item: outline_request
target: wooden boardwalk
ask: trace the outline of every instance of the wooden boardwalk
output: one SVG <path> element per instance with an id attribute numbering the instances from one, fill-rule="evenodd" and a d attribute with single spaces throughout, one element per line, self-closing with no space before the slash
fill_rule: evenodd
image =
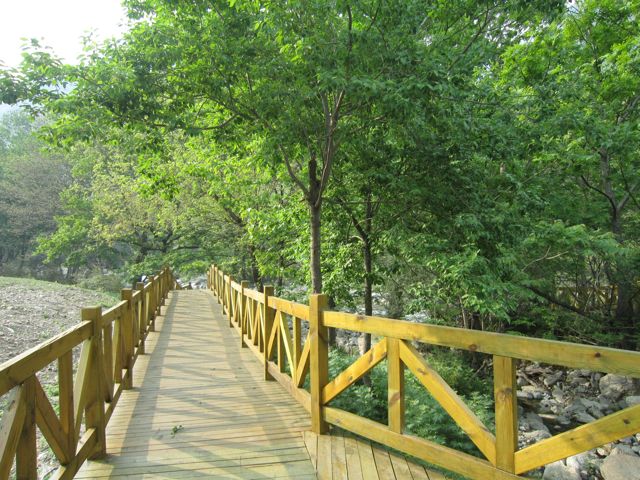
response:
<path id="1" fill-rule="evenodd" d="M 437 479 L 444 478 L 385 450 L 373 447 L 368 442 L 338 435 L 318 437 L 311 433 L 309 414 L 276 382 L 263 381 L 263 369 L 249 349 L 240 349 L 238 336 L 229 326 L 212 294 L 206 291 L 174 291 L 156 322 L 156 330 L 147 337 L 146 354 L 138 357 L 134 370 L 134 388 L 123 392 L 107 428 L 107 457 L 99 461 L 88 461 L 75 477 L 80 478 L 232 478 L 255 479 L 272 478 L 395 479 Z"/>

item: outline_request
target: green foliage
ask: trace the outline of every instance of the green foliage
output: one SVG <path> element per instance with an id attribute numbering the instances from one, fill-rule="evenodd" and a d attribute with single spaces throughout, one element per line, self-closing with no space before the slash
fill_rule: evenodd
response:
<path id="1" fill-rule="evenodd" d="M 120 275 L 114 274 L 95 273 L 95 274 L 84 278 L 78 282 L 78 286 L 85 289 L 110 293 L 116 295 L 120 295 L 121 289 L 127 286 Z"/>
<path id="2" fill-rule="evenodd" d="M 40 252 L 75 269 L 107 267 L 124 270 L 130 278 L 170 263 L 186 276 L 213 261 L 259 286 L 272 282 L 280 292 L 306 292 L 300 285 L 327 292 L 337 304 L 371 312 L 376 291 L 390 299 L 390 315 L 424 311 L 429 321 L 468 328 L 605 343 L 630 348 L 637 347 L 640 214 L 637 201 L 640 99 L 638 1 L 403 2 L 251 1 L 178 3 L 167 0 L 130 0 L 125 3 L 133 23 L 123 38 L 88 47 L 80 66 L 66 66 L 35 44 L 19 71 L 3 70 L 0 76 L 7 100 L 29 99 L 33 110 L 47 111 L 50 121 L 41 132 L 48 143 L 64 151 L 72 167 L 72 185 L 65 189 L 55 231 L 41 232 Z"/>

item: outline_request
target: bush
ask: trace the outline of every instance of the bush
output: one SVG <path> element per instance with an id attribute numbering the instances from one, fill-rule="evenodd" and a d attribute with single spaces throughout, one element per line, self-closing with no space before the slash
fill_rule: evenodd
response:
<path id="1" fill-rule="evenodd" d="M 124 283 L 121 277 L 115 274 L 94 274 L 83 279 L 78 282 L 79 287 L 91 290 L 119 294 L 121 289 L 124 288 Z"/>

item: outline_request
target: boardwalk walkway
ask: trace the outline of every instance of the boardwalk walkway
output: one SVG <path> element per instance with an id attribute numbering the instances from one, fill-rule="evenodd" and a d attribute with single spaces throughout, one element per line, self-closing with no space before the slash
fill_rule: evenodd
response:
<path id="1" fill-rule="evenodd" d="M 107 429 L 107 456 L 104 460 L 87 462 L 75 478 L 234 478 L 253 479 L 276 478 L 377 478 L 436 479 L 441 477 L 407 461 L 401 457 L 373 447 L 369 443 L 340 435 L 316 437 L 310 433 L 309 415 L 278 383 L 263 381 L 263 369 L 250 351 L 240 348 L 237 335 L 221 312 L 211 293 L 206 291 L 175 291 L 156 321 L 156 330 L 147 337 L 146 354 L 138 358 L 134 371 L 134 388 L 123 393 Z"/>

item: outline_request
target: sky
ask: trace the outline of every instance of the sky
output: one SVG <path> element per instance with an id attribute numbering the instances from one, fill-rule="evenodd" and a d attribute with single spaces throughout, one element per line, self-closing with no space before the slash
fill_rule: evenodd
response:
<path id="1" fill-rule="evenodd" d="M 81 37 L 89 31 L 94 31 L 99 40 L 119 35 L 124 30 L 125 16 L 119 0 L 0 0 L 0 62 L 10 67 L 16 67 L 21 59 L 22 38 L 39 38 L 43 45 L 52 47 L 55 53 L 67 63 L 77 63 L 77 57 L 82 52 Z"/>

